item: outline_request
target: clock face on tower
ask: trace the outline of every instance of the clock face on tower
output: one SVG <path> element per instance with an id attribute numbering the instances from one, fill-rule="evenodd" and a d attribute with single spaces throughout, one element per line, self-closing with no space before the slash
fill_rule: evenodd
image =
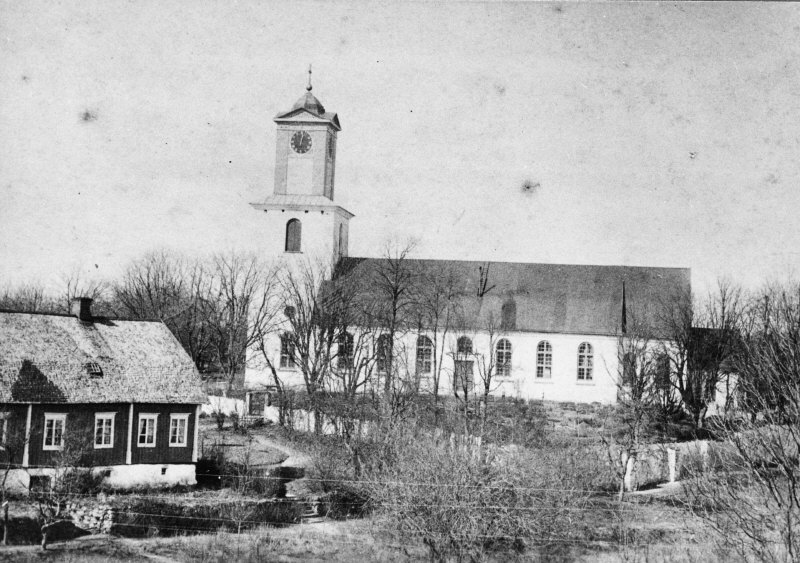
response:
<path id="1" fill-rule="evenodd" d="M 310 135 L 305 131 L 297 131 L 291 138 L 291 147 L 296 153 L 303 154 L 309 151 L 312 145 L 312 141 Z"/>

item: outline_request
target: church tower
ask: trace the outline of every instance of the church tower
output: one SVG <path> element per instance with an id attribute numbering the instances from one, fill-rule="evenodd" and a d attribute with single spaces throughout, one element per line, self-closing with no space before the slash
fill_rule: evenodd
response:
<path id="1" fill-rule="evenodd" d="M 251 204 L 254 208 L 265 212 L 268 223 L 269 254 L 273 256 L 283 256 L 290 260 L 302 257 L 315 261 L 321 258 L 333 265 L 341 258 L 348 255 L 348 223 L 353 214 L 334 203 L 334 190 L 337 135 L 341 130 L 337 114 L 326 111 L 322 104 L 312 93 L 311 72 L 309 67 L 309 80 L 305 93 L 289 111 L 280 113 L 273 119 L 277 125 L 274 186 L 272 194 L 262 203 Z"/>

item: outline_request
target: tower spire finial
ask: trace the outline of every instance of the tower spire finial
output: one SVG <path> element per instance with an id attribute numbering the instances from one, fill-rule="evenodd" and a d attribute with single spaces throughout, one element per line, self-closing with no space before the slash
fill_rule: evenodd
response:
<path id="1" fill-rule="evenodd" d="M 306 90 L 310 92 L 312 90 L 312 86 L 311 79 L 312 71 L 311 64 L 309 64 L 308 75 L 309 75 L 308 80 L 308 84 L 306 88 Z"/>

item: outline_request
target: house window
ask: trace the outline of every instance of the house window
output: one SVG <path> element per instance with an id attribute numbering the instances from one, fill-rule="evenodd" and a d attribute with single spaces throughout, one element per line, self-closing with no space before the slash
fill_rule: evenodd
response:
<path id="1" fill-rule="evenodd" d="M 433 347 L 431 339 L 426 336 L 420 336 L 417 338 L 416 349 L 416 374 L 430 374 L 432 370 Z"/>
<path id="2" fill-rule="evenodd" d="M 96 362 L 89 362 L 84 365 L 86 372 L 92 377 L 97 378 L 103 376 L 103 372 L 101 366 Z"/>
<path id="3" fill-rule="evenodd" d="M 592 346 L 588 343 L 580 343 L 578 350 L 578 365 L 577 376 L 578 380 L 584 380 L 588 381 L 593 379 L 593 351 Z"/>
<path id="4" fill-rule="evenodd" d="M 496 348 L 496 355 L 497 375 L 501 377 L 507 377 L 511 375 L 512 349 L 510 342 L 506 339 L 502 339 L 498 341 Z"/>
<path id="5" fill-rule="evenodd" d="M 156 446 L 156 436 L 157 414 L 147 414 L 143 413 L 139 414 L 138 437 L 137 443 L 139 447 L 146 447 L 151 448 Z"/>
<path id="6" fill-rule="evenodd" d="M 551 379 L 552 375 L 552 345 L 547 341 L 541 341 L 537 346 L 537 355 L 536 378 L 545 379 Z"/>
<path id="7" fill-rule="evenodd" d="M 66 414 L 57 414 L 45 413 L 44 439 L 43 446 L 43 450 L 61 450 L 63 446 L 66 418 Z"/>
<path id="8" fill-rule="evenodd" d="M 280 360 L 280 368 L 287 369 L 293 369 L 295 366 L 295 348 L 290 334 L 283 334 L 280 338 L 281 343 Z"/>
<path id="9" fill-rule="evenodd" d="M 5 450 L 8 442 L 8 428 L 9 420 L 11 416 L 11 412 L 0 412 L 0 450 Z"/>
<path id="10" fill-rule="evenodd" d="M 189 413 L 184 414 L 170 414 L 170 432 L 169 447 L 185 447 L 187 444 L 187 434 Z"/>
<path id="11" fill-rule="evenodd" d="M 337 366 L 342 369 L 346 369 L 352 367 L 354 354 L 353 335 L 347 332 L 345 332 L 339 335 L 338 340 Z"/>
<path id="12" fill-rule="evenodd" d="M 386 373 L 390 365 L 390 338 L 388 334 L 379 335 L 376 345 L 376 369 L 378 373 Z"/>
<path id="13" fill-rule="evenodd" d="M 287 222 L 286 227 L 285 250 L 287 252 L 301 252 L 301 222 L 297 219 L 292 219 Z"/>
<path id="14" fill-rule="evenodd" d="M 115 413 L 95 413 L 94 449 L 113 448 L 114 427 Z"/>

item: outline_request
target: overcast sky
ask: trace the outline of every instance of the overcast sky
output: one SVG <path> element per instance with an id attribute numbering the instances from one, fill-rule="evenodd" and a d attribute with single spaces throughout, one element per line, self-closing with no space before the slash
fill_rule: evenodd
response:
<path id="1" fill-rule="evenodd" d="M 11 0 L 0 3 L 0 267 L 2 280 L 54 282 L 59 274 L 77 268 L 94 276 L 114 277 L 130 259 L 159 246 L 194 252 L 260 247 L 268 217 L 248 206 L 272 191 L 276 113 L 286 110 L 304 93 L 307 65 L 313 63 L 314 94 L 341 119 L 336 177 L 336 202 L 351 211 L 350 255 L 378 256 L 386 238 L 418 238 L 417 257 L 462 259 L 690 267 L 698 291 L 719 275 L 730 275 L 746 284 L 797 273 L 800 262 L 800 6 L 793 4 L 422 3 L 90 2 L 33 3 Z"/>

